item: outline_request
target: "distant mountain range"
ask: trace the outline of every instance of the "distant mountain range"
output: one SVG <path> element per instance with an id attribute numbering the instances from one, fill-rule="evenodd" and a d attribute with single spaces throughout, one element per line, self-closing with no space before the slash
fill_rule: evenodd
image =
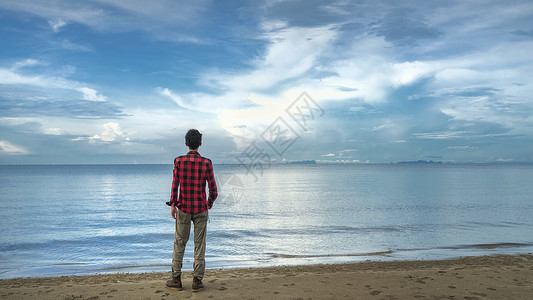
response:
<path id="1" fill-rule="evenodd" d="M 287 163 L 289 164 L 316 164 L 318 163 L 314 160 L 303 160 L 301 161 L 291 161 Z"/>
<path id="2" fill-rule="evenodd" d="M 431 161 L 422 160 L 418 160 L 416 161 L 402 161 L 397 163 L 400 164 L 442 164 L 442 162 L 440 161 L 435 161 L 429 160 Z"/>

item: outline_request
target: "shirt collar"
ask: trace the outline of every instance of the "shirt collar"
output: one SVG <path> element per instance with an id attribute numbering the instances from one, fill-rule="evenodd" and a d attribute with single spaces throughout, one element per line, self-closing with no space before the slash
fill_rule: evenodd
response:
<path id="1" fill-rule="evenodd" d="M 198 151 L 190 151 L 186 154 L 191 155 L 200 155 Z"/>

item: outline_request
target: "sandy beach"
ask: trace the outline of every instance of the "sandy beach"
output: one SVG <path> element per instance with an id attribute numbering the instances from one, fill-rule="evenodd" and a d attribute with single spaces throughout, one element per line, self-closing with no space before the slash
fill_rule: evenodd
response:
<path id="1" fill-rule="evenodd" d="M 203 291 L 192 293 L 190 288 L 192 281 L 191 272 L 184 272 L 183 279 L 185 290 L 175 291 L 164 288 L 171 273 L 123 274 L 12 279 L 0 281 L 0 298 L 5 299 L 188 299 L 365 299 L 411 299 L 418 298 L 441 299 L 533 299 L 533 254 L 526 255 L 501 255 L 478 257 L 468 257 L 450 260 L 422 261 L 367 262 L 346 264 L 217 270 L 208 270 L 204 279 L 206 287 Z"/>

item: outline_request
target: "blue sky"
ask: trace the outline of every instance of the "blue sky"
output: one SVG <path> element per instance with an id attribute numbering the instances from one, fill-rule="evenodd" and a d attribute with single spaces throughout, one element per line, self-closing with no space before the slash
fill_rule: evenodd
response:
<path id="1" fill-rule="evenodd" d="M 533 5 L 531 1 L 191 1 L 140 1 L 135 0 L 49 1 L 0 1 L 0 164 L 170 163 L 174 157 L 186 151 L 183 138 L 188 128 L 198 128 L 204 135 L 204 144 L 200 152 L 217 163 L 233 163 L 253 146 L 268 154 L 272 160 L 314 160 L 326 162 L 368 162 L 375 163 L 417 160 L 435 160 L 449 162 L 533 162 Z M 304 91 L 324 113 L 315 115 L 301 128 L 286 110 Z M 291 130 L 293 142 L 280 156 L 265 138 L 265 132 L 280 117 Z"/>

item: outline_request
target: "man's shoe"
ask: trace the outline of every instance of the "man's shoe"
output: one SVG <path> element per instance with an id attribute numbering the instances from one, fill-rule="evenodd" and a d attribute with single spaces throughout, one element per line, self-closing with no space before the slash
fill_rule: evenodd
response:
<path id="1" fill-rule="evenodd" d="M 175 277 L 171 280 L 167 281 L 166 286 L 166 287 L 170 289 L 179 291 L 183 290 L 181 279 L 181 276 L 177 276 L 179 277 Z"/>
<path id="2" fill-rule="evenodd" d="M 197 292 L 201 290 L 205 287 L 201 280 L 196 277 L 194 277 L 193 280 L 192 288 L 192 292 Z"/>

